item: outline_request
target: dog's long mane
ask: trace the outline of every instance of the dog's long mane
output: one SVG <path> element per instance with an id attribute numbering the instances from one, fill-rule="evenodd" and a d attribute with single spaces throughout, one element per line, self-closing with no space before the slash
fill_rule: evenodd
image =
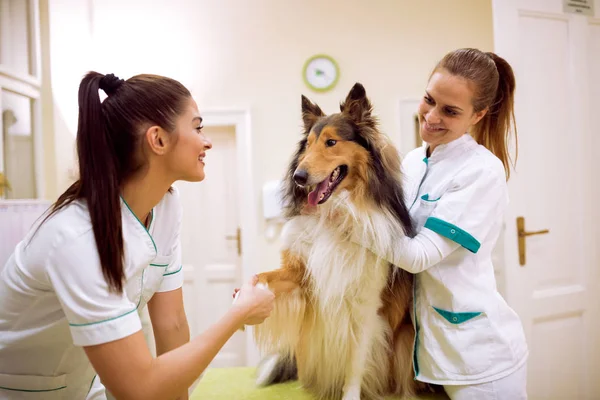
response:
<path id="1" fill-rule="evenodd" d="M 308 136 L 312 128 L 318 124 L 325 124 L 332 121 L 341 119 L 352 127 L 353 133 L 352 140 L 367 150 L 370 156 L 368 167 L 367 197 L 379 208 L 387 211 L 394 216 L 403 228 L 406 235 L 412 237 L 415 233 L 407 208 L 403 200 L 403 193 L 400 157 L 393 146 L 389 145 L 391 140 L 379 130 L 377 118 L 371 115 L 372 107 L 361 84 L 356 84 L 346 101 L 340 104 L 340 112 L 326 117 L 319 107 L 311 103 L 306 97 L 302 96 L 304 127 L 301 140 L 297 144 L 296 151 L 292 157 L 283 180 L 282 194 L 284 214 L 287 219 L 300 215 L 301 211 L 307 204 L 308 189 L 297 185 L 294 181 L 293 176 L 299 164 L 299 159 L 306 149 Z"/>
<path id="2" fill-rule="evenodd" d="M 282 232 L 282 268 L 260 274 L 260 281 L 275 291 L 277 305 L 271 317 L 255 329 L 255 338 L 261 350 L 273 354 L 259 367 L 257 383 L 261 385 L 297 379 L 319 399 L 364 398 L 382 399 L 385 394 L 413 396 L 421 387 L 414 379 L 412 368 L 414 332 L 410 316 L 412 304 L 412 275 L 392 265 L 371 248 L 387 247 L 401 235 L 414 236 L 414 229 L 404 199 L 400 157 L 389 137 L 381 132 L 363 86 L 356 83 L 336 114 L 325 115 L 318 106 L 302 95 L 302 114 L 304 128 L 283 180 L 282 195 L 285 217 L 289 220 Z"/>

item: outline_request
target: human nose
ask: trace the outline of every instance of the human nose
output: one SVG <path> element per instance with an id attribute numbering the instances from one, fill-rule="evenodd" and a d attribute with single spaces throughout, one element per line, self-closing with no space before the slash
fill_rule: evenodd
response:
<path id="1" fill-rule="evenodd" d="M 207 136 L 203 137 L 204 146 L 206 150 L 208 150 L 212 148 L 212 144 L 211 140 L 207 137 L 205 137 Z"/>
<path id="2" fill-rule="evenodd" d="M 425 115 L 425 119 L 428 124 L 433 124 L 431 125 L 437 124 L 441 122 L 441 118 L 438 113 L 436 108 L 431 108 Z"/>

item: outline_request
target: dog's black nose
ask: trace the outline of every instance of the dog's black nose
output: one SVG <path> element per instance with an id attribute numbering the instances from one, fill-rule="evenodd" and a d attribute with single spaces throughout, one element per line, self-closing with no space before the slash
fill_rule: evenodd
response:
<path id="1" fill-rule="evenodd" d="M 303 170 L 296 170 L 293 176 L 294 181 L 295 181 L 297 185 L 304 186 L 307 182 L 308 178 L 308 174 L 307 171 Z"/>

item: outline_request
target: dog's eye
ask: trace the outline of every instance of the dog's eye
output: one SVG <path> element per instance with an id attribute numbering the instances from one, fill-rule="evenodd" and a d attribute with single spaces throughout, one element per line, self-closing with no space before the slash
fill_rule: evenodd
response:
<path id="1" fill-rule="evenodd" d="M 325 144 L 327 147 L 331 147 L 335 145 L 337 142 L 336 140 L 330 139 L 326 141 Z"/>

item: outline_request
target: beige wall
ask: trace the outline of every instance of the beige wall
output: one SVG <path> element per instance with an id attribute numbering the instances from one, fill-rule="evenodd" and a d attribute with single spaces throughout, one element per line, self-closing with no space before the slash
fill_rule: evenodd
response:
<path id="1" fill-rule="evenodd" d="M 73 169 L 75 165 L 75 135 L 77 128 L 78 105 L 77 100 L 78 85 L 85 72 L 93 67 L 91 41 L 91 11 L 90 2 L 78 0 L 40 0 L 42 50 L 42 78 L 44 83 L 42 93 L 43 106 L 42 110 L 44 143 L 45 191 L 47 198 L 53 200 L 72 183 Z"/>
<path id="2" fill-rule="evenodd" d="M 48 0 L 50 4 L 51 27 L 52 87 L 54 98 L 54 139 L 57 176 L 55 182 L 49 181 L 48 193 L 56 194 L 68 184 L 67 171 L 73 160 L 72 143 L 76 126 L 76 95 L 79 80 L 89 67 L 104 73 L 112 72 L 124 78 L 136 73 L 157 73 L 177 78 L 191 89 L 201 109 L 244 108 L 251 110 L 252 122 L 256 214 L 260 216 L 261 186 L 265 181 L 281 178 L 300 131 L 300 93 L 305 94 L 320 104 L 325 112 L 334 112 L 354 82 L 359 81 L 364 84 L 379 116 L 383 130 L 392 136 L 405 152 L 412 140 L 399 137 L 399 101 L 421 96 L 427 77 L 437 60 L 451 49 L 470 46 L 490 51 L 493 45 L 491 0 L 373 0 L 369 2 L 357 0 L 300 1 L 282 0 L 200 0 L 196 1 L 172 0 L 95 0 L 93 9 L 80 0 Z M 312 94 L 302 81 L 301 69 L 306 59 L 316 53 L 325 53 L 337 59 L 342 72 L 338 85 L 331 93 Z M 277 246 L 264 240 L 264 222 L 259 218 L 259 269 L 270 268 L 278 264 Z M 94 46 L 92 52 L 85 44 Z"/>

